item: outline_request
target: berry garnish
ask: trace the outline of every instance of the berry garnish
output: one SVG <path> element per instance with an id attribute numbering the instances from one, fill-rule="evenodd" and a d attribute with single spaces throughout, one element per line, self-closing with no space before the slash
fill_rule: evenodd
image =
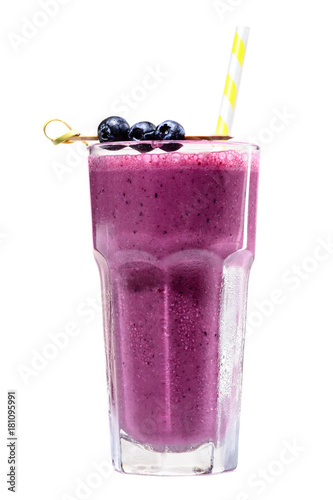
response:
<path id="1" fill-rule="evenodd" d="M 101 143 L 106 142 L 111 142 L 126 141 L 128 137 L 129 125 L 125 119 L 118 116 L 112 116 L 105 119 L 99 124 L 98 129 L 98 138 Z M 105 149 L 115 150 L 122 149 L 123 146 L 117 145 L 113 146 L 106 146 Z"/>
<path id="2" fill-rule="evenodd" d="M 131 127 L 128 133 L 128 141 L 145 141 L 154 140 L 155 136 L 155 132 L 156 128 L 155 125 L 150 122 L 146 121 L 142 121 L 135 124 Z M 154 148 L 149 144 L 140 144 L 136 146 L 131 146 L 132 148 L 137 150 L 141 152 L 149 152 Z"/>
<path id="3" fill-rule="evenodd" d="M 183 140 L 185 136 L 185 131 L 183 127 L 177 122 L 171 120 L 167 120 L 158 125 L 155 132 L 155 140 Z M 165 151 L 176 151 L 183 146 L 180 144 L 169 144 L 160 147 Z"/>

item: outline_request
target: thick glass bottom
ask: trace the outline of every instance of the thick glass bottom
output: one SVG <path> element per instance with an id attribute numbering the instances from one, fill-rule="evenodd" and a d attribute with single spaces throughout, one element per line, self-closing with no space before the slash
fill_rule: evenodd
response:
<path id="1" fill-rule="evenodd" d="M 231 456 L 226 456 L 225 446 L 217 447 L 211 442 L 205 443 L 197 447 L 185 452 L 177 452 L 167 451 L 159 452 L 135 442 L 131 441 L 129 437 L 125 436 L 120 438 L 120 451 L 121 459 L 119 464 L 114 464 L 116 470 L 124 473 L 146 475 L 173 476 L 199 475 L 206 474 L 215 474 L 234 470 L 237 465 L 237 452 Z"/>

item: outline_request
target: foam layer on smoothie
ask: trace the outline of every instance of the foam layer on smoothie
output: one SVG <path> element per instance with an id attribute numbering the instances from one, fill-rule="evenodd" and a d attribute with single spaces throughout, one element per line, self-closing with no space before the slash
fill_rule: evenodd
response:
<path id="1" fill-rule="evenodd" d="M 96 155 L 92 154 L 89 158 L 90 170 L 108 170 L 111 166 L 112 169 L 123 168 L 130 169 L 143 168 L 163 169 L 168 168 L 192 168 L 194 163 L 202 168 L 220 169 L 222 164 L 224 169 L 228 169 L 247 170 L 249 163 L 249 153 L 230 150 L 215 152 L 185 154 L 180 151 L 166 154 L 162 153 L 158 149 L 158 153 L 152 152 L 144 154 L 121 154 L 112 156 L 106 155 Z M 259 165 L 259 154 L 254 150 L 251 154 L 251 171 L 258 171 Z"/>

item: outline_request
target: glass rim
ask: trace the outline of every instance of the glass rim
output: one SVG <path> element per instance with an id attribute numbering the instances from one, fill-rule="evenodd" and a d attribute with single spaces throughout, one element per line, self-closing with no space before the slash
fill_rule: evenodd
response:
<path id="1" fill-rule="evenodd" d="M 104 153 L 117 154 L 119 155 L 128 153 L 124 151 L 124 148 L 130 148 L 131 152 L 135 152 L 139 154 L 153 154 L 155 150 L 159 150 L 165 145 L 178 144 L 182 146 L 208 146 L 207 151 L 211 149 L 221 146 L 225 149 L 230 145 L 232 149 L 250 148 L 254 151 L 260 151 L 260 146 L 256 144 L 243 141 L 221 140 L 214 139 L 212 140 L 207 139 L 191 140 L 183 139 L 185 140 L 158 140 L 133 141 L 98 142 L 87 146 L 88 154 L 94 154 L 94 149 L 106 151 Z M 141 145 L 148 145 L 152 146 L 152 151 L 138 151 L 134 146 L 139 146 Z M 168 151 L 162 150 L 163 154 L 177 153 L 181 153 L 182 149 L 180 148 L 174 151 Z M 108 149 L 109 146 L 122 146 L 118 149 Z"/>

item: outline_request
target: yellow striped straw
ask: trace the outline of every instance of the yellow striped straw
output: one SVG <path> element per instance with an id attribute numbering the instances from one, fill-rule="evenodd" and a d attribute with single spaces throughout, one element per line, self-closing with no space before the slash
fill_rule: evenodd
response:
<path id="1" fill-rule="evenodd" d="M 249 27 L 237 27 L 234 39 L 228 70 L 221 107 L 216 131 L 216 135 L 220 135 L 227 136 L 231 134 L 231 130 L 236 102 L 240 84 L 242 70 L 247 43 L 249 34 Z"/>

